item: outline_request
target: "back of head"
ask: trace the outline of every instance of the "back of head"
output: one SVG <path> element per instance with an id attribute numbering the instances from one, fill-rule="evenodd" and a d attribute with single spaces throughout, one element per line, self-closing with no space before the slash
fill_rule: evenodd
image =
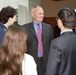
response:
<path id="1" fill-rule="evenodd" d="M 73 9 L 66 7 L 65 7 L 61 9 L 60 10 L 57 15 L 58 19 L 59 17 L 62 22 L 64 27 L 69 28 L 71 28 L 75 26 L 76 17 L 75 12 Z"/>
<path id="2" fill-rule="evenodd" d="M 9 27 L 5 34 L 4 39 L 2 43 L 1 48 L 5 55 L 4 59 L 2 60 L 1 60 L 3 67 L 5 64 L 5 67 L 3 69 L 5 70 L 2 70 L 2 68 L 0 68 L 1 70 L 0 71 L 2 71 L 2 72 L 0 72 L 1 73 L 5 73 L 3 72 L 7 73 L 10 73 L 7 75 L 19 75 L 19 71 L 20 73 L 22 69 L 21 67 L 22 61 L 24 54 L 26 51 L 26 43 L 27 35 L 25 29 L 23 27 L 15 25 L 11 25 L 13 26 L 9 26 Z"/>
<path id="3" fill-rule="evenodd" d="M 0 22 L 4 24 L 8 22 L 8 20 L 11 16 L 11 18 L 15 17 L 13 16 L 16 15 L 16 11 L 13 7 L 9 6 L 2 8 L 2 10 L 0 12 Z"/>

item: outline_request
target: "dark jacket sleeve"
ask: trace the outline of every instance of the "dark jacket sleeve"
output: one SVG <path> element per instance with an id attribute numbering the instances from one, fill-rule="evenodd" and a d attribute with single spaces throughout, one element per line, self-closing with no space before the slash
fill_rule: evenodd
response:
<path id="1" fill-rule="evenodd" d="M 2 42 L 4 37 L 5 31 L 4 30 L 0 28 L 0 46 Z"/>
<path id="2" fill-rule="evenodd" d="M 47 69 L 45 75 L 59 75 L 59 71 L 61 59 L 61 53 L 62 53 L 58 46 L 58 43 L 56 41 L 52 41 L 51 44 L 51 46 L 48 60 Z"/>

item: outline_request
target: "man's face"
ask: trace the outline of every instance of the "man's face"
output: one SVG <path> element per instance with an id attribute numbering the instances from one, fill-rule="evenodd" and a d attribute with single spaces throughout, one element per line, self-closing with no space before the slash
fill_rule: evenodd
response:
<path id="1" fill-rule="evenodd" d="M 16 20 L 16 15 L 14 15 L 13 18 L 10 18 L 10 25 L 14 23 Z"/>
<path id="2" fill-rule="evenodd" d="M 38 22 L 39 23 L 43 21 L 44 16 L 44 12 L 42 8 L 38 7 L 34 9 L 36 10 L 33 11 L 33 15 L 34 21 Z"/>

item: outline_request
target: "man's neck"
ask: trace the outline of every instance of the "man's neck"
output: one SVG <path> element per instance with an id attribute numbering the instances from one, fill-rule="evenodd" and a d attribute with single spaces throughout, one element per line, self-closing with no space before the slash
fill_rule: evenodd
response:
<path id="1" fill-rule="evenodd" d="M 8 25 L 6 24 L 4 24 L 7 29 L 8 27 Z"/>
<path id="2" fill-rule="evenodd" d="M 65 28 L 61 28 L 61 32 L 64 31 L 68 30 L 72 30 L 72 28 L 67 28 L 63 27 Z"/>

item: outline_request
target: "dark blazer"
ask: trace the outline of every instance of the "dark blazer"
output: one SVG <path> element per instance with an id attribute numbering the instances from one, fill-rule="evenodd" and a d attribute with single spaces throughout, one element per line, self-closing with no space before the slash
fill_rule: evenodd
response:
<path id="1" fill-rule="evenodd" d="M 27 42 L 27 46 L 28 48 L 27 53 L 33 56 L 37 64 L 38 56 L 38 42 L 37 37 L 33 24 L 33 22 L 32 22 L 24 25 L 23 25 L 27 31 L 28 37 Z M 44 53 L 43 57 L 44 65 L 46 69 L 47 60 L 48 58 L 48 54 L 50 49 L 50 44 L 52 37 L 52 29 L 50 25 L 46 23 L 43 23 L 42 21 L 42 34 L 43 48 L 43 53 L 44 51 L 43 55 Z"/>
<path id="2" fill-rule="evenodd" d="M 4 35 L 7 29 L 1 22 L 0 25 L 0 46 L 3 40 L 4 36 Z"/>
<path id="3" fill-rule="evenodd" d="M 72 32 L 66 32 L 64 33 L 60 36 L 52 41 L 49 55 L 48 61 L 46 74 L 44 75 L 76 75 L 76 35 Z"/>

